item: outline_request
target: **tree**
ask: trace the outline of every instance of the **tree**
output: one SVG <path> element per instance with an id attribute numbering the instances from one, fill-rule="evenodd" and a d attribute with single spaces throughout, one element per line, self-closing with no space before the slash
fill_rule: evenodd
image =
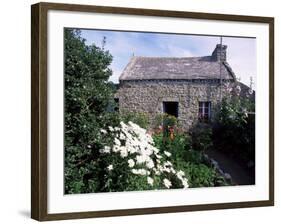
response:
<path id="1" fill-rule="evenodd" d="M 65 113 L 64 117 L 65 127 L 65 193 L 81 193 L 92 192 L 99 188 L 100 183 L 94 179 L 100 178 L 96 174 L 102 175 L 95 164 L 99 162 L 96 158 L 98 158 L 100 129 L 107 125 L 109 121 L 108 117 L 113 117 L 107 110 L 108 106 L 113 102 L 113 98 L 114 90 L 108 80 L 113 71 L 108 68 L 113 58 L 108 51 L 104 51 L 105 39 L 102 48 L 98 47 L 94 44 L 90 46 L 86 45 L 85 40 L 81 36 L 81 31 L 77 29 L 65 29 L 64 38 L 65 43 L 64 47 L 65 59 L 65 100 L 64 107 Z"/>

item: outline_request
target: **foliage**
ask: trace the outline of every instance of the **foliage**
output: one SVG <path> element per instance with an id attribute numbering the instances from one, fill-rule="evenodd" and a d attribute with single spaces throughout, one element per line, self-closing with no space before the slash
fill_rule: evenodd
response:
<path id="1" fill-rule="evenodd" d="M 168 151 L 173 154 L 172 155 L 172 159 L 175 161 L 179 160 L 184 157 L 186 152 L 190 149 L 191 145 L 191 141 L 190 136 L 183 132 L 179 126 L 178 127 L 178 123 L 177 118 L 171 115 L 167 114 L 159 114 L 156 118 L 156 127 L 158 127 L 154 129 L 154 133 L 153 137 L 155 142 L 157 146 L 162 152 L 167 151 Z"/>
<path id="2" fill-rule="evenodd" d="M 204 161 L 204 157 L 202 152 L 198 150 L 194 150 L 192 147 L 190 150 L 186 151 L 184 159 L 184 161 L 188 163 L 189 162 L 193 163 L 194 164 L 202 164 Z"/>
<path id="3" fill-rule="evenodd" d="M 170 127 L 176 127 L 178 125 L 177 118 L 174 116 L 170 115 L 166 113 L 162 113 L 164 114 L 158 114 L 155 118 L 155 120 L 153 125 L 156 129 L 157 128 L 160 126 L 164 128 L 164 130 L 167 130 L 169 126 Z"/>
<path id="4" fill-rule="evenodd" d="M 138 112 L 122 111 L 120 115 L 122 121 L 126 123 L 128 123 L 130 121 L 134 123 L 139 125 L 141 127 L 145 129 L 147 129 L 149 126 L 149 117 L 147 113 L 142 112 Z"/>
<path id="5" fill-rule="evenodd" d="M 80 35 L 80 31 L 76 29 L 65 29 L 64 37 L 65 45 L 65 114 L 64 120 L 65 122 L 65 193 L 82 193 L 95 191 L 101 187 L 96 180 L 102 177 L 95 174 L 100 173 L 100 169 L 97 165 L 98 161 L 96 159 L 98 154 L 97 152 L 101 144 L 92 136 L 99 136 L 100 128 L 108 125 L 112 125 L 119 122 L 117 117 L 107 111 L 107 106 L 113 101 L 113 90 L 112 85 L 107 81 L 112 72 L 108 67 L 112 61 L 112 57 L 109 52 L 94 45 L 87 46 L 84 39 Z"/>
<path id="6" fill-rule="evenodd" d="M 211 168 L 206 165 L 201 163 L 197 164 L 195 163 L 190 162 L 186 163 L 182 169 L 184 170 L 190 181 L 190 187 L 206 187 L 215 186 L 215 182 L 216 174 L 215 170 Z"/>
<path id="7" fill-rule="evenodd" d="M 223 178 L 217 173 L 213 167 L 208 166 L 208 164 L 204 161 L 203 152 L 199 150 L 192 150 L 192 144 L 191 139 L 187 133 L 176 132 L 173 139 L 169 138 L 164 138 L 163 133 L 158 133 L 153 135 L 153 137 L 156 147 L 160 149 L 160 152 L 171 153 L 171 160 L 174 165 L 178 170 L 182 170 L 188 178 L 190 188 L 191 187 L 196 187 L 221 186 L 226 184 Z"/>
<path id="8" fill-rule="evenodd" d="M 156 145 L 160 150 L 162 152 L 167 151 L 171 153 L 172 154 L 172 158 L 174 162 L 181 160 L 186 157 L 186 154 L 191 147 L 191 141 L 189 136 L 184 133 L 178 132 L 179 131 L 174 131 L 173 139 L 169 136 L 167 137 L 164 132 L 156 133 L 153 136 L 154 141 Z"/>
<path id="9" fill-rule="evenodd" d="M 254 166 L 255 156 L 255 124 L 254 103 L 246 97 L 241 97 L 235 96 L 231 98 L 224 98 L 221 105 L 221 109 L 216 118 L 216 122 L 213 129 L 214 135 L 214 144 L 216 148 L 237 158 L 245 164 L 252 163 L 252 167 Z"/>
<path id="10" fill-rule="evenodd" d="M 198 122 L 192 129 L 191 131 L 192 135 L 192 147 L 195 149 L 203 152 L 209 149 L 213 146 L 212 137 L 212 129 L 210 125 L 205 123 L 202 123 Z"/>

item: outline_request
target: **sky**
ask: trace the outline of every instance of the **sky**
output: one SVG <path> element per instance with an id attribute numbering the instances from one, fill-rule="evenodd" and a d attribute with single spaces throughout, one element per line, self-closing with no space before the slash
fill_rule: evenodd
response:
<path id="1" fill-rule="evenodd" d="M 109 50 L 113 57 L 112 63 L 110 66 L 114 74 L 109 79 L 115 83 L 118 83 L 119 77 L 132 56 L 169 57 L 198 57 L 211 55 L 216 45 L 220 43 L 220 37 L 216 36 L 202 36 L 198 35 L 176 34 L 149 33 L 139 32 L 109 31 L 99 30 L 81 30 L 81 36 L 85 39 L 87 45 L 95 44 L 97 46 L 102 47 L 103 37 L 106 37 L 105 50 Z M 227 61 L 232 68 L 236 76 L 240 81 L 249 86 L 250 84 L 250 77 L 253 77 L 253 87 L 255 90 L 256 78 L 256 42 L 255 38 L 223 37 L 221 42 L 227 46 Z"/>

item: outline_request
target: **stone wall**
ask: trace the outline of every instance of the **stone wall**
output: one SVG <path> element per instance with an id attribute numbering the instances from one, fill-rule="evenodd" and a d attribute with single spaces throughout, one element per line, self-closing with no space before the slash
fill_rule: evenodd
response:
<path id="1" fill-rule="evenodd" d="M 222 96 L 226 95 L 226 88 L 220 88 L 219 80 L 156 80 L 146 81 L 123 81 L 119 86 L 116 96 L 119 100 L 119 111 L 142 112 L 147 113 L 152 121 L 154 120 L 156 115 L 163 113 L 163 101 L 174 101 L 179 103 L 178 112 L 178 117 L 179 123 L 183 128 L 188 130 L 192 125 L 192 124 L 198 120 L 199 101 L 211 101 L 211 117 L 214 117 L 216 107 L 220 100 L 220 91 L 222 92 Z"/>

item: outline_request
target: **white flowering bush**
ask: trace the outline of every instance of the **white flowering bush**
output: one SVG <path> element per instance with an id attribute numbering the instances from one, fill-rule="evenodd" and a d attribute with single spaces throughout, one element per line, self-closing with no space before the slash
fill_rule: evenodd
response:
<path id="1" fill-rule="evenodd" d="M 155 146 L 152 136 L 144 129 L 132 122 L 128 122 L 128 124 L 121 122 L 119 127 L 108 127 L 107 130 L 101 128 L 101 139 L 103 139 L 103 147 L 99 150 L 101 160 L 103 161 L 104 173 L 103 179 L 104 185 L 103 191 L 119 191 L 142 190 L 177 188 L 187 188 L 189 187 L 187 178 L 182 170 L 176 170 L 170 159 L 171 153 L 167 151 L 162 152 L 157 148 Z"/>

